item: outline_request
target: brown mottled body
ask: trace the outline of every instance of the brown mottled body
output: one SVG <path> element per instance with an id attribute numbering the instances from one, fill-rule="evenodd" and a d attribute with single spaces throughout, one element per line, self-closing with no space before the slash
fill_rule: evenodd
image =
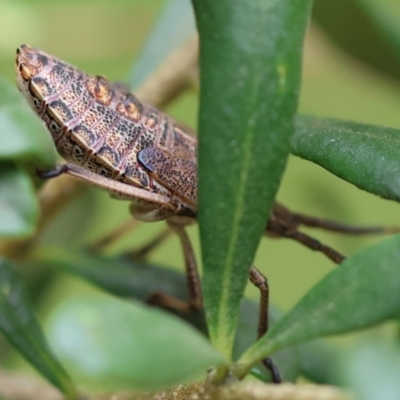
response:
<path id="1" fill-rule="evenodd" d="M 176 207 L 174 215 L 195 216 L 197 199 L 196 158 L 196 140 L 179 128 L 169 116 L 141 102 L 130 93 L 125 93 L 101 76 L 91 76 L 64 62 L 37 49 L 23 45 L 17 50 L 16 63 L 17 81 L 19 89 L 24 93 L 30 104 L 44 122 L 52 137 L 59 152 L 63 158 L 96 174 L 155 193 L 161 194 L 174 200 Z M 116 197 L 132 200 L 134 204 L 133 213 L 140 219 L 156 221 L 167 218 L 172 214 L 159 205 L 143 200 L 133 199 L 122 192 L 113 190 L 111 194 Z M 148 157 L 153 154 L 159 155 L 150 161 Z"/>

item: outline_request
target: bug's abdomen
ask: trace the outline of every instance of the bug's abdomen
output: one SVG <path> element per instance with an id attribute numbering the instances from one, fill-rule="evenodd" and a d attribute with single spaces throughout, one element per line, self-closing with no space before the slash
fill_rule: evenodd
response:
<path id="1" fill-rule="evenodd" d="M 138 160 L 137 154 L 144 149 L 156 147 L 163 149 L 172 157 L 176 155 L 183 159 L 196 160 L 196 141 L 175 126 L 175 122 L 163 113 L 141 102 L 131 94 L 122 92 L 118 87 L 112 85 L 103 77 L 89 75 L 66 63 L 39 50 L 26 46 L 21 46 L 17 53 L 16 63 L 18 88 L 24 93 L 30 104 L 43 120 L 51 134 L 59 153 L 67 160 L 82 166 L 95 173 L 132 185 L 142 187 L 150 191 L 170 195 L 175 194 L 183 199 L 187 195 L 178 189 L 166 186 L 163 181 L 156 179 Z"/>

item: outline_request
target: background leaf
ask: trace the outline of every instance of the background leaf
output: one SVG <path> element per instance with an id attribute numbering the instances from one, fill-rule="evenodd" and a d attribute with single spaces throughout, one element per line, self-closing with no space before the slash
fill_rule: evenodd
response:
<path id="1" fill-rule="evenodd" d="M 54 145 L 48 133 L 40 120 L 28 106 L 19 91 L 7 81 L 0 77 L 0 177 L 0 236 L 13 237 L 20 237 L 32 234 L 35 228 L 38 217 L 38 206 L 33 186 L 28 171 L 32 166 L 45 168 L 56 164 L 56 154 Z M 26 170 L 16 167 L 15 162 L 29 168 Z"/>
<path id="2" fill-rule="evenodd" d="M 76 373 L 101 382 L 102 388 L 107 383 L 117 387 L 134 387 L 138 389 L 157 389 L 185 382 L 205 376 L 207 369 L 225 363 L 223 357 L 213 348 L 204 336 L 182 321 L 154 307 L 149 307 L 136 301 L 122 301 L 106 295 L 94 295 L 74 299 L 63 304 L 50 321 L 49 336 L 52 344 L 63 361 Z"/>
<path id="3" fill-rule="evenodd" d="M 399 36 L 398 20 L 399 8 L 396 0 L 337 0 L 333 2 L 326 2 L 322 0 L 316 0 L 313 10 L 313 19 L 324 31 L 335 44 L 362 62 L 373 67 L 379 71 L 390 75 L 398 80 L 400 76 L 399 71 L 400 62 L 399 51 Z"/>
<path id="4" fill-rule="evenodd" d="M 239 362 L 240 368 L 249 368 L 252 364 L 277 350 L 315 338 L 330 335 L 342 333 L 368 327 L 386 320 L 398 317 L 400 313 L 400 265 L 398 261 L 400 256 L 400 235 L 396 235 L 358 253 L 345 261 L 322 280 L 304 296 L 302 300 L 288 313 L 262 338 L 245 353 Z"/>
<path id="5" fill-rule="evenodd" d="M 381 339 L 365 340 L 356 344 L 349 348 L 336 365 L 336 382 L 343 386 L 348 388 L 356 397 L 355 398 L 362 400 L 397 400 L 400 396 L 400 383 L 398 379 L 400 372 L 400 348 L 398 343 L 388 343 Z"/>
<path id="6" fill-rule="evenodd" d="M 56 153 L 54 144 L 42 121 L 35 115 L 34 111 L 30 109 L 22 94 L 8 82 L 0 78 L 0 92 L 2 92 L 0 99 L 0 122 L 1 126 L 0 135 L 0 161 L 6 160 L 30 162 L 34 162 L 35 166 L 46 167 L 54 166 L 56 162 Z"/>
<path id="7" fill-rule="evenodd" d="M 300 360 L 300 367 L 302 375 L 310 381 L 321 384 L 333 384 L 334 372 L 338 359 L 342 351 L 342 348 L 326 341 L 317 339 L 302 344 L 295 347 Z"/>
<path id="8" fill-rule="evenodd" d="M 398 58 L 400 64 L 400 30 L 399 26 L 400 12 L 399 4 L 391 0 L 355 0 L 367 14 L 379 30 L 385 37 L 386 41 L 392 46 L 394 51 Z"/>
<path id="9" fill-rule="evenodd" d="M 130 83 L 133 88 L 137 88 L 141 84 L 152 74 L 166 57 L 176 48 L 183 44 L 185 40 L 196 34 L 196 30 L 193 11 L 189 0 L 168 0 L 157 21 L 154 25 L 144 44 L 140 55 L 138 61 L 134 63 L 130 76 Z"/>
<path id="10" fill-rule="evenodd" d="M 1 76 L 0 77 L 0 89 L 1 87 L 0 96 L 0 107 L 8 106 L 14 104 L 19 104 L 23 103 L 23 101 L 21 95 L 15 85 L 12 85 L 11 83 Z"/>
<path id="11" fill-rule="evenodd" d="M 0 107 L 0 122 L 2 126 L 0 137 L 2 145 L 0 149 L 0 160 L 8 160 L 30 162 L 34 162 L 36 166 L 44 168 L 54 166 L 56 162 L 56 155 L 54 145 L 46 129 L 37 117 L 29 109 L 25 109 L 25 106 L 17 105 Z"/>
<path id="12" fill-rule="evenodd" d="M 304 33 L 312 2 L 305 0 L 296 3 L 281 0 L 259 1 L 216 1 L 194 0 L 194 5 L 200 37 L 201 92 L 200 96 L 199 139 L 199 215 L 204 271 L 203 287 L 206 312 L 211 340 L 222 353 L 230 358 L 240 301 L 242 297 L 248 274 L 259 240 L 262 235 L 285 164 L 289 149 L 289 137 L 293 131 L 293 116 L 296 110 L 301 66 L 301 51 Z"/>
<path id="13" fill-rule="evenodd" d="M 22 169 L 10 163 L 0 163 L 0 236 L 13 237 L 17 237 L 26 236 L 32 234 L 35 228 L 38 217 L 38 208 L 36 200 L 36 195 L 30 179 Z"/>
<path id="14" fill-rule="evenodd" d="M 28 361 L 46 378 L 54 385 L 58 388 L 70 399 L 75 399 L 77 393 L 70 379 L 62 367 L 52 353 L 38 324 L 27 299 L 26 299 L 22 285 L 11 263 L 4 260 L 0 259 L 0 329 L 5 336 Z"/>
<path id="15" fill-rule="evenodd" d="M 133 260 L 123 256 L 113 257 L 91 254 L 86 252 L 57 248 L 48 248 L 37 253 L 37 264 L 45 264 L 57 269 L 61 268 L 81 277 L 112 294 L 125 298 L 135 298 L 145 303 L 154 292 L 161 292 L 174 296 L 182 300 L 187 300 L 187 286 L 184 274 L 167 268 Z M 258 313 L 258 304 L 245 299 L 241 304 L 238 326 L 233 351 L 235 360 L 252 344 L 256 341 L 257 335 Z M 285 381 L 295 381 L 300 373 L 299 359 L 296 349 L 289 349 L 274 355 L 274 361 L 278 366 Z M 168 309 L 172 313 L 194 326 L 203 333 L 208 334 L 203 311 L 189 313 Z M 275 323 L 282 315 L 274 308 L 270 309 L 270 324 Z M 264 380 L 271 380 L 264 367 L 260 368 L 257 367 L 257 374 Z M 26 268 L 33 269 L 33 264 L 29 263 Z"/>
<path id="16" fill-rule="evenodd" d="M 352 122 L 327 119 L 321 119 L 305 116 L 299 116 L 296 120 L 296 132 L 292 139 L 292 154 L 316 163 L 341 178 L 369 192 L 388 199 L 400 201 L 400 187 L 398 178 L 400 173 L 400 130 L 381 126 L 369 125 Z"/>

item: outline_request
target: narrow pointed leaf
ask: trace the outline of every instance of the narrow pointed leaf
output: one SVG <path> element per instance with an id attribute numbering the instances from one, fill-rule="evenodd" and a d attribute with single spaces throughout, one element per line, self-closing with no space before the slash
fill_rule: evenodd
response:
<path id="1" fill-rule="evenodd" d="M 390 45 L 392 45 L 396 55 L 399 56 L 400 52 L 400 30 L 399 26 L 400 12 L 399 4 L 395 1 L 391 0 L 356 0 L 356 1 L 368 15 L 368 16 L 374 23 L 379 30 L 381 35 L 383 34 Z"/>
<path id="2" fill-rule="evenodd" d="M 196 33 L 195 23 L 191 3 L 187 0 L 169 0 L 152 29 L 144 45 L 141 53 L 138 59 L 134 64 L 130 75 L 130 83 L 133 88 L 139 87 L 158 67 L 165 58 L 175 49 Z"/>
<path id="3" fill-rule="evenodd" d="M 29 303 L 26 297 L 21 283 L 12 265 L 5 260 L 0 259 L 0 330 L 4 335 L 27 360 L 46 378 L 66 395 L 68 399 L 76 399 L 76 391 L 70 379 L 51 351 L 48 345 L 40 327 L 37 322 Z"/>
<path id="4" fill-rule="evenodd" d="M 329 119 L 321 119 L 305 116 L 299 116 L 296 120 L 296 132 L 292 139 L 292 154 L 316 163 L 339 177 L 369 192 L 388 199 L 400 201 L 400 187 L 399 183 L 400 165 L 400 130 L 386 127 Z"/>
<path id="5" fill-rule="evenodd" d="M 20 237 L 29 235 L 33 233 L 35 228 L 38 217 L 38 207 L 36 199 L 36 195 L 31 181 L 26 172 L 12 164 L 8 163 L 0 163 L 0 236 L 5 237 Z"/>
<path id="6" fill-rule="evenodd" d="M 399 5 L 397 0 L 337 0 L 333 2 L 317 1 L 313 10 L 313 19 L 329 38 L 339 47 L 348 53 L 354 58 L 386 75 L 388 74 L 398 80 L 400 76 L 399 71 L 399 36 Z M 359 93 L 365 96 L 362 88 Z"/>
<path id="7" fill-rule="evenodd" d="M 289 148 L 289 137 L 293 132 L 293 116 L 296 110 L 301 66 L 301 52 L 304 34 L 312 1 L 266 0 L 193 0 L 200 37 L 200 49 L 201 85 L 199 131 L 199 209 L 200 231 L 204 269 L 204 298 L 211 340 L 222 353 L 230 358 L 240 302 L 249 271 L 259 240 L 262 235 L 285 164 Z"/>
<path id="8" fill-rule="evenodd" d="M 286 315 L 263 337 L 245 353 L 239 361 L 238 368 L 244 373 L 252 364 L 276 351 L 314 338 L 347 332 L 368 327 L 400 316 L 400 235 L 396 235 L 365 250 L 361 251 L 345 261 L 336 269 L 329 274 L 304 296 L 302 300 Z"/>

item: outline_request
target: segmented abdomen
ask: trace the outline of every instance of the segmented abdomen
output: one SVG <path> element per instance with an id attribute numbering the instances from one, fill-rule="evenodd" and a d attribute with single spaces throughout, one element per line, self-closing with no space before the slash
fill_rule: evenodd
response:
<path id="1" fill-rule="evenodd" d="M 169 117 L 155 109 L 142 103 L 131 94 L 123 92 L 109 83 L 105 78 L 98 76 L 91 76 L 57 59 L 35 49 L 27 48 L 26 53 L 31 52 L 28 57 L 36 69 L 28 83 L 28 93 L 31 97 L 31 103 L 44 121 L 52 136 L 59 152 L 64 158 L 99 174 L 156 192 L 169 193 L 171 191 L 150 178 L 148 173 L 138 161 L 137 154 L 142 149 L 156 146 L 164 149 L 185 159 L 196 159 L 196 145 L 195 140 L 178 129 Z"/>

